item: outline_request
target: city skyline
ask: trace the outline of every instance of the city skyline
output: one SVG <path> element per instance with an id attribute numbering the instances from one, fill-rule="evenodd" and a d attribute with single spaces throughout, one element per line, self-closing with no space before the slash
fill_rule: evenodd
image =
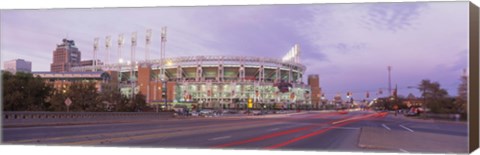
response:
<path id="1" fill-rule="evenodd" d="M 124 33 L 125 41 L 122 54 L 128 59 L 130 55 L 130 36 L 132 32 L 138 32 L 137 60 L 144 60 L 145 29 L 153 29 L 153 35 L 150 55 L 155 59 L 159 59 L 160 29 L 163 25 L 168 27 L 166 56 L 209 55 L 226 55 L 272 57 L 280 59 L 293 45 L 298 43 L 302 52 L 301 62 L 308 67 L 304 75 L 315 74 L 320 75 L 320 86 L 329 99 L 339 92 L 343 97 L 347 91 L 353 92 L 354 97 L 363 98 L 367 90 L 373 98 L 378 88 L 383 88 L 384 94 L 388 93 L 387 66 L 392 66 L 392 88 L 398 85 L 400 94 L 405 96 L 412 92 L 418 97 L 418 90 L 404 88 L 418 85 L 423 78 L 437 81 L 453 96 L 457 94 L 457 89 L 463 69 L 468 69 L 468 10 L 462 10 L 469 2 L 417 2 L 411 3 L 332 4 L 302 5 L 221 6 L 203 7 L 116 8 L 92 9 L 15 10 L 4 10 L 1 15 L 1 42 L 2 62 L 11 59 L 21 58 L 33 62 L 32 71 L 48 71 L 55 45 L 60 43 L 63 38 L 73 39 L 82 53 L 83 60 L 92 59 L 93 38 L 100 37 L 99 57 L 103 60 L 105 50 L 104 41 L 106 36 L 112 36 L 111 53 L 117 54 L 116 39 L 120 33 Z"/>

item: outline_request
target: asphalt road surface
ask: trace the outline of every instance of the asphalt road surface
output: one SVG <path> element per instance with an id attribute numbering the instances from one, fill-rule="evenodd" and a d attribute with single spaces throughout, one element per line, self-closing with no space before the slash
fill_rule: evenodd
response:
<path id="1" fill-rule="evenodd" d="M 355 152 L 359 151 L 412 152 L 467 153 L 467 144 L 468 132 L 466 123 L 419 120 L 398 116 L 394 116 L 386 112 L 352 111 L 347 113 L 310 111 L 291 114 L 286 114 L 254 116 L 195 118 L 164 120 L 146 120 L 130 123 L 93 124 L 85 125 L 53 126 L 22 127 L 14 128 L 3 128 L 3 143 L 14 144 L 59 145 L 109 146 L 181 148 L 258 149 L 333 151 L 344 151 Z"/>

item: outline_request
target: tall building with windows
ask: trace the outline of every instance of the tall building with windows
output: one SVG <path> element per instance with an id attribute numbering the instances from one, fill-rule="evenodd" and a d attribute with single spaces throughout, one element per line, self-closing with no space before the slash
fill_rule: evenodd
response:
<path id="1" fill-rule="evenodd" d="M 74 41 L 72 40 L 63 39 L 61 44 L 57 45 L 57 47 L 53 53 L 53 62 L 51 65 L 51 72 L 67 72 L 71 71 L 71 68 L 75 67 L 80 66 L 81 58 L 81 53 L 75 45 Z"/>
<path id="2" fill-rule="evenodd" d="M 308 84 L 310 87 L 312 92 L 310 93 L 312 94 L 311 97 L 312 103 L 314 107 L 315 108 L 319 108 L 320 101 L 321 97 L 321 90 L 319 82 L 319 76 L 318 74 L 308 75 Z"/>
<path id="3" fill-rule="evenodd" d="M 32 65 L 30 61 L 26 61 L 22 59 L 16 59 L 12 60 L 4 62 L 4 70 L 8 71 L 14 74 L 17 72 L 25 72 L 30 73 L 31 71 Z"/>

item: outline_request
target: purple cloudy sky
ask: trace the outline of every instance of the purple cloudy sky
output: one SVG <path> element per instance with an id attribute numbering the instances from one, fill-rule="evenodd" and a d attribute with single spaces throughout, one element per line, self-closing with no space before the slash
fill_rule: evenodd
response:
<path id="1" fill-rule="evenodd" d="M 120 33 L 124 33 L 126 40 L 124 55 L 129 55 L 130 37 L 131 32 L 138 32 L 137 59 L 143 58 L 145 30 L 149 28 L 153 29 L 152 48 L 153 58 L 158 58 L 160 44 L 159 38 L 161 26 L 168 26 L 167 56 L 208 55 L 243 55 L 281 58 L 295 43 L 299 43 L 302 51 L 301 61 L 307 66 L 306 74 L 319 74 L 321 86 L 329 98 L 338 93 L 345 95 L 346 91 L 352 91 L 355 98 L 363 98 L 366 91 L 375 97 L 375 92 L 380 88 L 387 93 L 387 66 L 392 65 L 392 88 L 397 84 L 401 95 L 412 93 L 419 95 L 418 90 L 405 88 L 409 86 L 416 86 L 423 79 L 437 81 L 452 95 L 456 95 L 460 77 L 462 70 L 468 68 L 468 2 L 418 2 L 414 3 L 380 3 L 346 4 L 290 5 L 186 7 L 92 9 L 19 10 L 1 10 L 1 57 L 2 61 L 20 58 L 32 61 L 34 71 L 48 71 L 52 58 L 52 52 L 65 36 L 74 40 L 82 53 L 82 59 L 92 59 L 93 38 L 101 37 L 101 48 L 105 37 L 110 34 L 115 42 Z M 116 54 L 117 47 L 113 45 L 112 51 Z"/>

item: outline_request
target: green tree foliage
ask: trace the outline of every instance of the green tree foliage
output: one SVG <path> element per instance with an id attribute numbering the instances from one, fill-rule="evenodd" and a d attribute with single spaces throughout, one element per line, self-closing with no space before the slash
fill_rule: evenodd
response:
<path id="1" fill-rule="evenodd" d="M 425 99 L 426 103 L 426 107 L 430 109 L 432 113 L 451 113 L 455 112 L 455 110 L 453 102 L 449 97 L 448 99 L 448 92 L 444 89 L 441 88 L 439 83 L 437 82 L 432 82 L 429 80 L 424 79 L 426 80 L 422 80 L 418 87 L 418 88 L 422 93 L 422 95 Z"/>
<path id="2" fill-rule="evenodd" d="M 2 72 L 3 107 L 3 111 L 43 111 L 49 109 L 50 105 L 47 101 L 53 91 L 53 87 L 51 85 L 47 84 L 39 77 L 33 77 L 33 74 L 29 73 L 18 72 L 14 75 L 8 71 L 6 72 Z"/>
<path id="3" fill-rule="evenodd" d="M 87 112 L 117 111 L 122 112 L 130 112 L 150 110 L 146 103 L 146 96 L 137 93 L 134 98 L 129 98 L 122 94 L 116 85 L 108 84 L 103 84 L 100 92 L 95 82 L 77 81 L 70 84 L 69 87 L 54 89 L 52 85 L 49 84 L 39 77 L 33 77 L 33 74 L 19 72 L 14 75 L 9 72 L 2 72 L 2 79 L 3 111 L 68 111 L 64 101 L 68 98 L 70 98 L 72 102 L 71 106 L 69 107 L 70 111 Z"/>
<path id="4" fill-rule="evenodd" d="M 145 96 L 141 94 L 136 94 L 134 100 L 135 107 L 134 105 L 135 112 L 136 111 L 144 111 L 148 109 L 149 108 L 146 103 L 146 96 Z"/>
<path id="5" fill-rule="evenodd" d="M 121 93 L 120 89 L 115 85 L 109 84 L 104 84 L 102 87 L 102 92 L 100 92 L 100 97 L 99 97 L 105 111 L 112 111 L 127 112 L 144 111 L 148 109 L 149 108 L 146 103 L 146 98 L 144 95 L 140 94 L 136 94 L 134 98 L 129 98 L 122 94 Z"/>
<path id="6" fill-rule="evenodd" d="M 134 105 L 129 98 L 124 95 L 123 95 L 119 98 L 118 98 L 117 102 L 116 102 L 114 107 L 114 111 L 121 112 L 130 112 L 134 111 L 134 106 L 132 105 Z"/>
<path id="7" fill-rule="evenodd" d="M 465 116 L 466 116 L 467 110 L 467 106 L 468 88 L 468 77 L 465 72 L 464 76 L 463 74 L 460 79 L 461 81 L 460 86 L 459 84 L 457 91 L 458 89 L 458 95 L 456 98 L 456 107 L 457 111 Z"/>
<path id="8" fill-rule="evenodd" d="M 70 110 L 73 111 L 81 111 L 85 112 L 90 111 L 90 112 L 99 111 L 103 111 L 103 107 L 99 99 L 99 94 L 95 85 L 95 83 L 91 82 L 73 82 L 69 87 L 65 94 L 67 98 L 68 96 L 72 101 L 72 105 L 70 106 Z"/>
<path id="9" fill-rule="evenodd" d="M 67 98 L 66 94 L 61 90 L 54 90 L 51 97 L 50 98 L 50 106 L 49 110 L 52 111 L 67 111 L 66 104 L 65 106 L 65 101 Z"/>
<path id="10" fill-rule="evenodd" d="M 127 104 L 128 106 L 128 99 L 125 95 L 121 94 L 121 92 L 117 85 L 111 84 L 103 84 L 102 86 L 102 90 L 100 93 L 100 100 L 104 107 L 105 112 L 106 111 L 128 111 L 126 107 Z"/>

